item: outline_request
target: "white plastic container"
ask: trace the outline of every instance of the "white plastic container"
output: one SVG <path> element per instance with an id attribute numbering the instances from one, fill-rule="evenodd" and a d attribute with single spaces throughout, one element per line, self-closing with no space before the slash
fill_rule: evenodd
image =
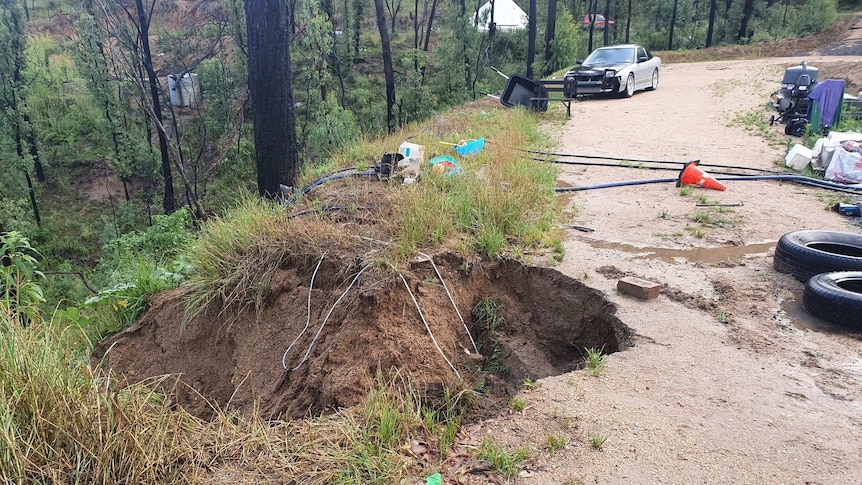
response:
<path id="1" fill-rule="evenodd" d="M 420 167 L 424 162 L 424 156 L 425 146 L 407 142 L 403 142 L 399 147 L 398 153 L 404 156 L 404 159 L 399 162 L 398 166 L 401 168 L 408 166 L 411 158 L 418 159 Z"/>
<path id="2" fill-rule="evenodd" d="M 813 155 L 812 150 L 800 144 L 796 144 L 790 150 L 785 158 L 785 165 L 797 171 L 803 170 L 812 160 Z"/>
<path id="3" fill-rule="evenodd" d="M 172 74 L 168 76 L 168 84 L 172 106 L 183 107 L 195 106 L 200 102 L 201 96 L 201 90 L 199 80 L 197 74 L 191 73 L 187 73 L 180 77 Z"/>

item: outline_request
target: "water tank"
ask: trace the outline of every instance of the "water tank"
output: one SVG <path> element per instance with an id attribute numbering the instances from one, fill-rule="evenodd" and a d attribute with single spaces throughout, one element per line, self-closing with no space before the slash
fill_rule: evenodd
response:
<path id="1" fill-rule="evenodd" d="M 172 74 L 168 76 L 168 86 L 172 105 L 179 107 L 187 107 L 197 105 L 201 99 L 201 92 L 199 80 L 197 74 L 191 73 L 187 73 L 180 76 Z"/>

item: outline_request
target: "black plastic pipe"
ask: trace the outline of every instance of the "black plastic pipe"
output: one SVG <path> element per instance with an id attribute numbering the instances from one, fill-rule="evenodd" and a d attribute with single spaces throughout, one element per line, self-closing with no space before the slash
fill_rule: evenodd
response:
<path id="1" fill-rule="evenodd" d="M 862 193 L 862 187 L 850 187 L 821 180 L 797 175 L 764 175 L 758 176 L 737 176 L 715 177 L 716 180 L 727 181 L 749 181 L 768 180 L 789 181 L 799 183 L 805 185 L 841 192 L 858 194 Z M 679 178 L 659 178 L 655 179 L 647 179 L 607 183 L 588 186 L 574 187 L 561 187 L 555 188 L 555 192 L 571 192 L 607 188 L 651 184 L 658 183 L 677 182 Z"/>
<path id="2" fill-rule="evenodd" d="M 350 172 L 350 170 L 354 170 L 356 167 L 351 167 L 347 168 L 341 169 L 333 173 L 315 180 L 302 189 L 301 194 L 305 195 L 315 188 L 327 182 L 350 177 L 359 176 L 373 175 L 377 174 L 377 169 L 371 169 L 359 172 Z M 294 203 L 297 199 L 296 193 L 293 196 L 285 201 L 283 205 L 286 206 Z"/>
<path id="3" fill-rule="evenodd" d="M 576 154 L 569 154 L 519 149 L 520 151 L 539 155 L 569 158 L 597 159 L 604 160 L 625 161 L 629 162 L 642 163 L 670 164 L 683 165 L 691 161 L 678 161 L 662 160 L 642 159 L 604 156 Z M 752 170 L 766 173 L 779 174 L 785 173 L 777 170 L 765 169 L 730 165 L 699 163 L 700 166 L 742 170 Z"/>
<path id="4" fill-rule="evenodd" d="M 567 161 L 539 158 L 533 157 L 532 160 L 558 164 L 584 166 L 596 166 L 616 168 L 649 169 L 648 170 L 679 171 L 683 168 L 667 167 L 657 167 L 646 165 L 626 165 L 615 163 L 589 162 Z M 708 173 L 713 174 L 744 176 L 754 176 L 757 174 L 747 174 L 743 173 L 709 170 Z M 758 169 L 745 169 L 748 170 L 760 170 Z"/>

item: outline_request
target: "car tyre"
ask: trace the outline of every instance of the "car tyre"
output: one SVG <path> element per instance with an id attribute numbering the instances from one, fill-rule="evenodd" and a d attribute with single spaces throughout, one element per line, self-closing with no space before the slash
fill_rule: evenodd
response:
<path id="1" fill-rule="evenodd" d="M 650 91 L 656 90 L 659 82 L 659 74 L 658 69 L 655 69 L 652 74 L 651 80 L 651 84 L 649 88 L 646 89 Z"/>
<path id="2" fill-rule="evenodd" d="M 632 97 L 635 91 L 635 84 L 634 75 L 630 73 L 627 78 L 624 91 L 623 92 L 623 96 L 627 98 Z"/>
<path id="3" fill-rule="evenodd" d="M 810 314 L 835 324 L 852 328 L 862 331 L 862 272 L 856 271 L 818 274 L 812 277 L 806 284 L 803 294 L 803 308 Z"/>
<path id="4" fill-rule="evenodd" d="M 816 274 L 840 271 L 862 271 L 862 235 L 834 231 L 805 230 L 790 232 L 782 235 L 778 242 L 774 255 L 773 266 L 776 271 L 791 274 L 798 280 L 804 283 Z"/>

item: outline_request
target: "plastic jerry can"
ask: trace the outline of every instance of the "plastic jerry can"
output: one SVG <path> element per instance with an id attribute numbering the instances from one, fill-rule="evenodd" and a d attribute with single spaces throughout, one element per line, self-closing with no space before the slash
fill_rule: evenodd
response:
<path id="1" fill-rule="evenodd" d="M 420 164 L 424 163 L 424 156 L 425 146 L 407 142 L 403 142 L 399 147 L 398 153 L 400 153 L 404 158 L 400 161 L 398 166 L 403 168 L 409 165 L 409 159 L 413 158 L 418 160 Z"/>

